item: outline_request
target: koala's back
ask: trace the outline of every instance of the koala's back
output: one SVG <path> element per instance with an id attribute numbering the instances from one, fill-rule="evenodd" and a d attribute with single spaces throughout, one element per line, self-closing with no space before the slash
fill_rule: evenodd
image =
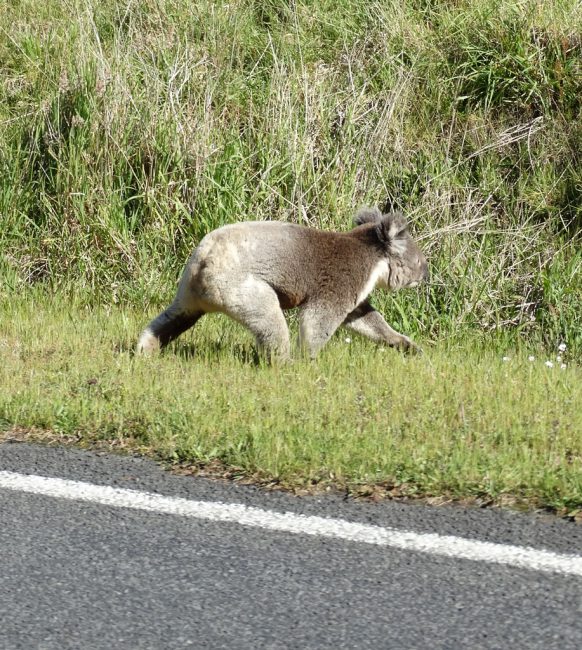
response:
<path id="1" fill-rule="evenodd" d="M 346 234 L 320 230 L 283 222 L 243 222 L 222 227 L 206 235 L 192 255 L 186 270 L 190 286 L 203 291 L 207 296 L 214 295 L 221 285 L 236 283 L 250 278 L 266 282 L 276 291 L 282 308 L 287 309 L 300 305 L 311 296 L 320 295 L 326 291 L 357 292 L 369 275 L 369 267 L 374 261 L 364 254 L 362 242 Z"/>

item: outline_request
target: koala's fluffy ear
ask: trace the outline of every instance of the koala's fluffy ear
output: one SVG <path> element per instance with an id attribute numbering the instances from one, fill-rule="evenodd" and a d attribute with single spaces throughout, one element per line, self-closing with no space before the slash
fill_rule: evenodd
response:
<path id="1" fill-rule="evenodd" d="M 355 227 L 367 223 L 379 223 L 382 219 L 382 214 L 380 210 L 376 207 L 373 208 L 369 207 L 361 207 L 358 211 L 354 217 L 354 221 Z"/>
<path id="2" fill-rule="evenodd" d="M 403 237 L 408 232 L 408 225 L 404 216 L 400 211 L 396 211 L 383 215 L 376 229 L 380 240 L 386 245 L 390 245 L 396 240 Z"/>

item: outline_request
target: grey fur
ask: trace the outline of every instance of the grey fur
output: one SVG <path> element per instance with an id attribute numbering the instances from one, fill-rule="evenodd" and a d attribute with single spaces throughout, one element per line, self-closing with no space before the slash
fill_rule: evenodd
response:
<path id="1" fill-rule="evenodd" d="M 355 217 L 357 227 L 346 233 L 322 231 L 284 222 L 245 222 L 222 227 L 206 235 L 187 262 L 173 303 L 150 323 L 139 339 L 137 352 L 148 352 L 164 346 L 194 324 L 204 314 L 214 312 L 225 313 L 245 326 L 255 335 L 258 344 L 271 357 L 288 358 L 290 354 L 289 332 L 282 310 L 299 307 L 301 347 L 314 357 L 339 326 L 345 326 L 377 342 L 403 349 L 418 349 L 409 338 L 393 330 L 366 299 L 376 286 L 392 290 L 417 284 L 428 275 L 426 259 L 409 234 L 406 222 L 401 213 L 381 214 L 378 209 L 363 208 Z"/>
<path id="2" fill-rule="evenodd" d="M 357 226 L 367 223 L 379 223 L 381 220 L 383 215 L 378 207 L 369 208 L 371 207 L 364 206 L 357 212 L 354 218 L 354 224 Z"/>

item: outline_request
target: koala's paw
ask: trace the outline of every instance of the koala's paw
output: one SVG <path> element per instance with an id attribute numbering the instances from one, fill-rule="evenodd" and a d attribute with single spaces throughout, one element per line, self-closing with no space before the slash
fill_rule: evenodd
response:
<path id="1" fill-rule="evenodd" d="M 398 342 L 395 346 L 397 349 L 408 354 L 412 354 L 419 355 L 423 353 L 422 348 L 416 344 L 410 339 L 407 337 L 403 336 L 400 342 Z"/>
<path id="2" fill-rule="evenodd" d="M 147 328 L 142 334 L 136 346 L 135 351 L 135 355 L 146 356 L 159 351 L 160 347 L 159 339 L 155 337 L 153 333 Z"/>

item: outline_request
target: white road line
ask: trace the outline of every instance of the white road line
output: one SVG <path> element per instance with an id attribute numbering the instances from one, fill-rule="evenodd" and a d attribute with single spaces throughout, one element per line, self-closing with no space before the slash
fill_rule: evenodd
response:
<path id="1" fill-rule="evenodd" d="M 350 522 L 343 520 L 278 512 L 237 504 L 188 500 L 183 498 L 161 496 L 156 494 L 62 479 L 0 471 L 0 488 L 77 501 L 96 503 L 108 506 L 135 509 L 201 519 L 218 522 L 227 522 L 274 531 L 325 537 L 389 547 L 437 555 L 499 564 L 545 572 L 582 576 L 582 556 L 561 554 L 531 548 L 471 540 L 458 537 L 424 533 Z"/>

